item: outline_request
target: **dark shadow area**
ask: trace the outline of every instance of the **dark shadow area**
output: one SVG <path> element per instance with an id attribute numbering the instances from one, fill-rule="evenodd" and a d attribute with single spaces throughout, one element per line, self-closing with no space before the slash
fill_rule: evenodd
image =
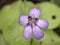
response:
<path id="1" fill-rule="evenodd" d="M 53 14 L 52 19 L 55 20 L 56 18 L 55 14 L 54 16 Z"/>
<path id="2" fill-rule="evenodd" d="M 43 44 L 41 40 L 40 43 L 40 45 L 42 45 Z"/>
<path id="3" fill-rule="evenodd" d="M 53 30 L 60 38 L 60 26 L 56 27 L 58 28 L 53 29 Z"/>
<path id="4" fill-rule="evenodd" d="M 14 2 L 18 0 L 0 0 L 0 10 L 4 5 L 13 3 Z"/>
<path id="5" fill-rule="evenodd" d="M 2 35 L 3 34 L 3 30 L 1 28 L 0 30 L 0 35 Z"/>
<path id="6" fill-rule="evenodd" d="M 60 8 L 60 0 L 55 0 L 54 3 L 58 5 Z"/>
<path id="7" fill-rule="evenodd" d="M 51 1 L 49 0 L 26 0 L 31 2 L 35 4 L 36 4 L 46 1 Z M 23 2 L 25 1 L 23 0 L 22 0 Z"/>

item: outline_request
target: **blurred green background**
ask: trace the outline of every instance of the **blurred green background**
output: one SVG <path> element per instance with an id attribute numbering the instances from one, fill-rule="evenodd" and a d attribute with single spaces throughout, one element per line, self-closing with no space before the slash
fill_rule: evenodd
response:
<path id="1" fill-rule="evenodd" d="M 0 2 L 0 45 L 60 45 L 60 0 L 12 0 L 14 1 L 11 0 L 7 1 L 9 0 L 4 0 L 6 1 L 2 0 Z M 42 39 L 38 40 L 37 40 L 33 37 L 32 39 L 26 40 L 24 39 L 22 34 L 24 30 L 25 26 L 20 25 L 18 22 L 18 18 L 20 14 L 25 13 L 23 14 L 28 15 L 28 13 L 31 7 L 32 9 L 33 7 L 38 8 L 41 10 L 41 17 L 40 15 L 39 19 L 44 19 L 48 20 L 49 24 L 49 26 L 46 30 L 42 30 L 44 33 L 44 37 Z"/>

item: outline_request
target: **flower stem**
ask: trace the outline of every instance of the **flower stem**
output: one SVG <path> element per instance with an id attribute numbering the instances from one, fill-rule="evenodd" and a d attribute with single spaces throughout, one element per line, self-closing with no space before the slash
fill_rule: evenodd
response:
<path id="1" fill-rule="evenodd" d="M 34 38 L 31 38 L 30 43 L 29 45 L 32 45 L 33 39 Z"/>

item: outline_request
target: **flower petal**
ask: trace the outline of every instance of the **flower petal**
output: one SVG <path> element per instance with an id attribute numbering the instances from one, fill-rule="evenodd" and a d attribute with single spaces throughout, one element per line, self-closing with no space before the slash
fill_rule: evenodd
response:
<path id="1" fill-rule="evenodd" d="M 48 21 L 46 20 L 37 20 L 36 23 L 38 26 L 44 29 L 48 28 Z"/>
<path id="2" fill-rule="evenodd" d="M 19 16 L 19 23 L 22 25 L 27 25 L 28 21 L 28 16 L 26 16 L 22 14 Z"/>
<path id="3" fill-rule="evenodd" d="M 31 35 L 32 31 L 32 29 L 30 25 L 28 25 L 25 29 L 23 33 L 23 35 L 25 39 L 29 39 Z"/>
<path id="4" fill-rule="evenodd" d="M 38 26 L 33 26 L 33 33 L 35 38 L 37 39 L 41 39 L 44 35 L 44 34 Z"/>
<path id="5" fill-rule="evenodd" d="M 40 9 L 36 8 L 32 8 L 31 10 L 30 8 L 29 16 L 31 16 L 33 18 L 38 18 L 40 15 Z"/>

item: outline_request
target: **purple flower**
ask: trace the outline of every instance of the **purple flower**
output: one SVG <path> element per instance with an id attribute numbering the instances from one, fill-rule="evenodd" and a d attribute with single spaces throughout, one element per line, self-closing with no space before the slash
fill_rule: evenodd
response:
<path id="1" fill-rule="evenodd" d="M 38 19 L 40 15 L 40 10 L 37 8 L 31 8 L 29 14 L 29 16 L 27 16 L 23 14 L 22 13 L 19 17 L 19 22 L 22 26 L 23 25 L 27 27 L 24 29 L 23 35 L 25 39 L 29 39 L 33 33 L 33 36 L 37 39 L 41 39 L 44 35 L 44 34 L 41 29 L 43 28 L 44 29 L 48 28 L 48 21 L 46 20 L 40 20 Z"/>

